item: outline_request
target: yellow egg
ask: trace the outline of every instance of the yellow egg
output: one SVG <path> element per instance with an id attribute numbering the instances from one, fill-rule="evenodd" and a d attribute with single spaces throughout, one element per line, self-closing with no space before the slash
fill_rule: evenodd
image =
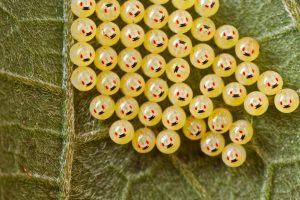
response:
<path id="1" fill-rule="evenodd" d="M 195 2 L 195 0 L 172 0 L 172 3 L 175 8 L 180 9 L 186 10 L 187 9 L 192 8 L 190 7 L 194 6 Z"/>
<path id="2" fill-rule="evenodd" d="M 159 30 L 151 30 L 147 32 L 145 36 L 144 46 L 149 52 L 157 54 L 162 52 L 167 48 L 168 44 L 168 38 L 166 34 L 163 31 Z"/>
<path id="3" fill-rule="evenodd" d="M 167 11 L 166 8 L 158 4 L 157 4 L 149 6 L 146 10 L 145 13 L 144 21 L 147 26 L 153 29 L 159 29 L 165 26 L 168 21 L 169 16 Z"/>
<path id="4" fill-rule="evenodd" d="M 249 62 L 254 60 L 258 57 L 260 49 L 259 42 L 258 44 L 257 40 L 249 37 L 244 37 L 238 41 L 235 47 L 235 51 L 238 58 L 243 61 L 247 61 Z"/>
<path id="5" fill-rule="evenodd" d="M 223 136 L 223 135 L 215 133 L 209 132 L 207 132 L 200 142 L 201 151 L 207 155 L 210 156 L 216 156 L 222 153 L 223 150 L 225 146 L 225 140 Z"/>
<path id="6" fill-rule="evenodd" d="M 244 103 L 244 107 L 245 109 L 250 115 L 257 116 L 264 114 L 267 110 L 268 109 L 269 103 L 267 96 L 263 93 L 261 92 L 256 91 L 249 93 L 246 97 Z"/>
<path id="7" fill-rule="evenodd" d="M 184 33 L 188 32 L 191 28 L 193 23 L 193 19 L 190 13 L 184 10 L 175 10 L 170 16 L 169 18 L 168 25 L 172 32 L 173 31 L 175 33 Z"/>
<path id="8" fill-rule="evenodd" d="M 194 38 L 202 42 L 208 41 L 209 40 L 213 38 L 215 33 L 216 29 L 214 22 L 210 19 L 205 17 L 200 17 L 195 20 L 194 21 L 191 30 L 191 32 Z"/>
<path id="9" fill-rule="evenodd" d="M 128 0 L 124 2 L 121 7 L 121 17 L 123 21 L 129 24 L 133 23 L 137 23 L 141 21 L 143 19 L 145 12 L 143 4 L 139 1 L 135 0 Z"/>
<path id="10" fill-rule="evenodd" d="M 201 16 L 208 17 L 214 15 L 218 11 L 219 7 L 219 0 L 196 0 L 195 5 L 195 9 L 197 13 Z"/>
<path id="11" fill-rule="evenodd" d="M 160 76 L 165 72 L 166 66 L 166 62 L 164 58 L 161 55 L 157 54 L 147 54 L 149 55 L 145 56 L 142 62 L 142 67 L 143 73 L 147 76 L 151 78 L 155 78 Z"/>
<path id="12" fill-rule="evenodd" d="M 177 106 L 169 106 L 169 107 L 165 109 L 162 115 L 162 122 L 165 127 L 170 130 L 177 130 L 181 129 L 184 125 L 186 120 L 186 115 L 183 109 Z"/>
<path id="13" fill-rule="evenodd" d="M 141 123 L 145 125 L 146 126 L 153 126 L 159 123 L 162 117 L 162 110 L 159 104 L 152 102 L 147 102 L 143 104 L 142 104 L 140 108 L 138 116 Z"/>
<path id="14" fill-rule="evenodd" d="M 226 85 L 223 91 L 223 95 L 222 95 L 224 102 L 228 105 L 233 106 L 237 106 L 242 105 L 247 95 L 247 91 L 245 87 L 241 84 L 237 82 L 233 82 Z"/>
<path id="15" fill-rule="evenodd" d="M 239 144 L 244 144 L 248 143 L 251 139 L 253 135 L 253 130 L 252 126 L 248 121 L 244 120 L 237 120 L 239 121 L 235 121 L 229 131 L 229 135 L 232 142 Z"/>
<path id="16" fill-rule="evenodd" d="M 202 136 L 203 138 L 204 133 L 206 133 L 206 124 L 204 120 L 195 118 L 196 117 L 191 116 L 189 117 L 188 117 L 183 128 L 183 132 L 186 137 L 191 140 L 199 140 Z"/>
<path id="17" fill-rule="evenodd" d="M 223 54 L 220 54 L 216 57 L 212 66 L 212 68 L 215 74 L 221 77 L 228 77 L 232 75 L 236 70 L 237 66 L 235 58 L 231 55 L 226 53 L 221 53 Z"/>
<path id="18" fill-rule="evenodd" d="M 138 70 L 141 67 L 142 63 L 142 57 L 139 51 L 136 50 L 132 48 L 125 48 L 127 49 L 123 49 L 119 54 L 118 61 L 118 65 L 122 71 L 123 70 L 125 72 L 134 72 Z"/>
<path id="19" fill-rule="evenodd" d="M 238 31 L 234 26 L 230 25 L 223 25 L 217 29 L 214 38 L 214 40 L 217 46 L 222 49 L 229 49 L 235 46 L 239 39 L 239 35 Z"/>
<path id="20" fill-rule="evenodd" d="M 108 96 L 104 95 L 100 95 L 96 97 L 91 101 L 89 110 L 90 110 L 91 115 L 97 119 L 102 120 L 104 120 L 110 118 L 113 114 L 115 110 L 115 104 L 112 98 Z"/>
<path id="21" fill-rule="evenodd" d="M 95 56 L 95 52 L 93 47 L 90 44 L 82 42 L 78 42 L 71 47 L 70 52 L 70 58 L 72 62 L 76 65 L 81 66 L 87 66 L 91 64 L 94 60 Z"/>
<path id="22" fill-rule="evenodd" d="M 71 3 L 71 9 L 74 14 L 80 18 L 84 18 L 89 16 L 93 14 L 95 10 L 96 4 L 95 0 L 72 0 Z"/>
<path id="23" fill-rule="evenodd" d="M 258 80 L 257 82 L 257 86 L 260 91 L 267 95 L 274 95 L 276 94 L 282 89 L 283 85 L 283 80 L 281 76 L 281 75 L 274 71 L 266 71 L 260 75 Z"/>
<path id="24" fill-rule="evenodd" d="M 140 95 L 143 93 L 145 86 L 145 82 L 142 76 L 136 73 L 126 73 L 121 79 L 121 89 L 124 95 L 132 97 L 135 97 Z"/>
<path id="25" fill-rule="evenodd" d="M 168 87 L 167 82 L 162 79 L 158 78 L 151 78 L 146 82 L 145 91 L 145 95 L 148 99 L 149 101 L 156 102 L 160 102 L 164 100 L 167 97 L 168 93 Z"/>
<path id="26" fill-rule="evenodd" d="M 98 91 L 102 94 L 107 95 L 112 95 L 119 91 L 120 85 L 120 80 L 119 76 L 115 73 L 111 71 L 105 71 L 103 72 L 102 72 L 98 75 L 97 82 L 96 86 Z"/>
<path id="27" fill-rule="evenodd" d="M 118 17 L 120 14 L 120 5 L 118 1 L 114 0 L 101 0 L 97 3 L 96 8 L 96 13 L 99 19 L 103 21 L 113 21 L 118 18 Z"/>
<path id="28" fill-rule="evenodd" d="M 139 128 L 135 133 L 132 141 L 132 145 L 135 150 L 140 153 L 147 153 L 151 151 L 155 146 L 156 142 L 156 138 L 153 131 L 151 129 L 147 128 Z"/>
<path id="29" fill-rule="evenodd" d="M 188 105 L 191 101 L 193 97 L 193 92 L 189 85 L 188 85 L 185 83 L 175 83 L 170 87 L 168 96 L 171 103 L 174 105 L 182 107 Z"/>
<path id="30" fill-rule="evenodd" d="M 71 26 L 71 34 L 74 39 L 81 42 L 86 42 L 91 40 L 95 37 L 96 33 L 96 24 L 91 20 L 87 18 L 79 18 L 75 20 L 74 21 Z"/>
<path id="31" fill-rule="evenodd" d="M 190 56 L 190 60 L 193 66 L 199 69 L 203 69 L 207 68 L 213 64 L 215 58 L 215 54 L 213 49 L 208 45 L 203 43 L 204 44 L 199 44 L 195 46 L 194 47 L 191 52 Z"/>
<path id="32" fill-rule="evenodd" d="M 243 146 L 238 144 L 230 143 L 232 144 L 228 144 L 224 149 L 222 153 L 222 159 L 225 164 L 230 167 L 238 167 L 242 165 L 245 162 L 246 158 L 246 152 Z"/>
<path id="33" fill-rule="evenodd" d="M 189 76 L 190 74 L 190 67 L 189 63 L 185 60 L 181 58 L 174 58 L 168 62 L 166 69 L 166 74 L 169 80 L 170 80 L 177 83 L 185 81 Z"/>
<path id="34" fill-rule="evenodd" d="M 212 113 L 213 109 L 213 103 L 209 97 L 202 95 L 201 95 L 194 97 L 191 101 L 189 107 L 190 112 L 195 118 L 202 119 L 207 118 Z"/>
<path id="35" fill-rule="evenodd" d="M 222 108 L 216 108 L 216 110 L 215 108 L 210 116 L 209 115 L 208 121 L 208 125 L 211 131 L 217 133 L 221 134 L 227 132 L 231 126 L 232 124 L 233 119 L 231 114 L 228 109 Z"/>
<path id="36" fill-rule="evenodd" d="M 204 76 L 201 81 L 200 84 L 200 90 L 202 93 L 202 94 L 207 96 L 211 98 L 213 98 L 217 97 L 222 94 L 223 89 L 224 87 L 224 83 L 221 77 L 218 76 L 214 74 L 209 74 L 205 76 Z"/>
<path id="37" fill-rule="evenodd" d="M 111 140 L 118 144 L 126 144 L 130 142 L 133 139 L 134 135 L 134 128 L 130 122 L 126 120 L 117 120 L 119 121 L 115 121 L 111 126 L 109 130 L 109 133 Z"/>
<path id="38" fill-rule="evenodd" d="M 103 71 L 109 71 L 113 69 L 117 64 L 118 60 L 118 56 L 116 51 L 113 48 L 105 46 L 103 46 L 96 50 L 94 62 L 95 66 L 99 69 Z"/>
<path id="39" fill-rule="evenodd" d="M 255 83 L 258 80 L 260 72 L 259 69 L 256 64 L 255 64 L 251 62 L 244 62 L 240 64 L 239 64 L 236 70 L 235 75 L 236 80 L 240 83 L 244 85 L 251 85 Z"/>
<path id="40" fill-rule="evenodd" d="M 162 130 L 157 136 L 156 142 L 156 146 L 160 152 L 164 153 L 165 154 L 171 154 L 175 152 L 179 149 L 180 145 L 180 137 L 175 131 L 169 130 Z"/>
<path id="41" fill-rule="evenodd" d="M 170 0 L 150 0 L 152 3 L 157 4 L 164 4 L 168 2 Z"/>
<path id="42" fill-rule="evenodd" d="M 179 57 L 180 58 L 185 57 L 189 55 L 192 49 L 192 43 L 189 37 L 185 35 L 181 34 L 177 34 L 173 36 L 169 39 L 168 49 L 171 55 L 175 57 Z"/>
<path id="43" fill-rule="evenodd" d="M 92 69 L 88 67 L 77 67 L 73 72 L 71 76 L 71 82 L 74 87 L 80 91 L 88 91 L 92 89 L 96 84 L 96 74 L 93 69 Z"/>
<path id="44" fill-rule="evenodd" d="M 118 42 L 120 38 L 120 30 L 118 26 L 115 23 L 111 22 L 103 22 L 103 23 L 99 25 L 97 29 L 96 38 L 99 43 L 104 46 L 112 46 Z"/>
<path id="45" fill-rule="evenodd" d="M 286 88 L 287 89 L 283 89 L 276 94 L 274 101 L 274 103 L 277 109 L 281 112 L 286 113 L 290 113 L 294 111 L 298 108 L 299 104 L 299 97 L 298 93 L 294 90 Z"/>
<path id="46" fill-rule="evenodd" d="M 143 28 L 140 26 L 136 24 L 129 24 L 124 27 L 121 32 L 121 41 L 125 47 L 135 48 L 143 44 L 145 38 L 145 34 Z"/>
<path id="47" fill-rule="evenodd" d="M 121 119 L 127 120 L 131 120 L 135 118 L 137 115 L 139 111 L 139 105 L 137 101 L 134 98 L 130 97 L 124 96 L 117 101 L 116 106 L 116 115 Z"/>

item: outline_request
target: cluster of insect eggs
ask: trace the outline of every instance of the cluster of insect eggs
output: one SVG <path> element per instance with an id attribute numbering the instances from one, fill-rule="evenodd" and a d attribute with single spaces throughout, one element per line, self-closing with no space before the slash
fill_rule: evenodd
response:
<path id="1" fill-rule="evenodd" d="M 184 134 L 191 140 L 201 139 L 201 150 L 206 154 L 212 156 L 218 155 L 223 151 L 222 158 L 226 164 L 233 167 L 238 166 L 244 162 L 246 154 L 241 144 L 247 143 L 253 135 L 253 130 L 248 121 L 240 120 L 233 123 L 231 114 L 225 109 L 214 109 L 211 99 L 222 94 L 225 103 L 230 106 L 238 106 L 244 103 L 245 110 L 252 115 L 261 115 L 266 112 L 269 104 L 266 95 L 275 95 L 275 106 L 279 111 L 287 113 L 294 111 L 298 107 L 299 98 L 296 92 L 290 89 L 282 89 L 283 83 L 281 76 L 277 72 L 267 71 L 260 75 L 259 69 L 252 61 L 259 56 L 259 44 L 255 39 L 247 37 L 239 39 L 238 29 L 230 25 L 225 25 L 216 29 L 213 21 L 208 18 L 217 12 L 220 2 L 216 0 L 172 0 L 173 5 L 179 9 L 169 15 L 167 11 L 162 5 L 169 0 L 151 0 L 154 4 L 145 9 L 141 2 L 134 0 L 125 1 L 122 6 L 115 0 L 102 0 L 97 3 L 93 0 L 72 0 L 72 12 L 79 17 L 72 24 L 71 31 L 73 38 L 78 41 L 70 50 L 70 56 L 73 63 L 79 66 L 72 74 L 71 82 L 78 90 L 85 91 L 91 90 L 95 86 L 101 94 L 93 99 L 90 105 L 90 112 L 96 119 L 105 120 L 112 116 L 114 111 L 121 120 L 115 122 L 111 127 L 109 133 L 113 141 L 119 144 L 125 144 L 131 141 L 136 151 L 143 153 L 151 151 L 156 145 L 161 152 L 169 154 L 174 152 L 180 147 L 180 137 L 175 131 L 182 128 Z M 214 73 L 204 76 L 200 83 L 200 89 L 203 95 L 194 97 L 191 88 L 183 82 L 187 79 L 190 73 L 190 67 L 188 62 L 182 58 L 189 55 L 193 66 L 199 69 L 204 69 L 212 66 Z M 228 49 L 235 46 L 236 56 L 244 62 L 238 65 L 234 57 L 225 53 L 215 56 L 213 49 L 207 44 L 199 44 L 193 47 L 191 41 L 188 36 L 183 34 L 190 30 L 193 37 L 201 42 L 207 41 L 213 38 L 217 46 L 222 49 Z M 163 131 L 156 137 L 152 130 L 145 128 L 135 131 L 129 120 L 138 117 L 142 124 L 146 126 L 154 126 L 161 121 L 167 130 Z M 192 16 L 185 10 L 195 5 L 196 12 L 202 16 L 193 21 Z M 166 63 L 165 59 L 158 54 L 168 49 L 174 59 Z M 118 26 L 112 22 L 120 16 L 128 24 L 120 30 Z M 111 46 L 115 44 L 120 40 L 126 48 L 118 54 Z M 143 58 L 135 48 L 143 45 L 151 53 Z M 149 101 L 140 106 L 134 98 L 144 93 Z M 168 98 L 173 105 L 163 111 L 158 103 Z M 92 46 L 87 43 L 95 37 L 102 46 L 95 52 Z M 256 83 L 260 92 L 247 93 L 245 86 Z M 235 73 L 236 81 L 225 86 L 222 77 L 227 77 Z M 115 103 L 110 96 L 116 93 L 120 88 L 125 96 L 120 99 Z M 116 73 L 111 71 L 117 64 L 126 74 L 120 79 Z M 97 27 L 92 20 L 87 17 L 95 12 L 102 23 Z M 159 77 L 164 73 L 175 83 L 169 89 L 166 82 Z M 224 138 L 221 133 L 229 131 L 232 144 L 225 146 Z M 166 25 L 176 34 L 170 38 L 160 29 Z M 146 33 L 137 23 L 143 20 L 152 29 Z M 102 71 L 98 76 L 93 70 L 87 66 L 93 63 Z M 191 116 L 187 117 L 181 107 L 189 105 Z M 136 71 L 140 69 L 150 78 L 147 82 Z M 210 132 L 206 132 L 206 124 L 203 119 L 208 117 Z"/>

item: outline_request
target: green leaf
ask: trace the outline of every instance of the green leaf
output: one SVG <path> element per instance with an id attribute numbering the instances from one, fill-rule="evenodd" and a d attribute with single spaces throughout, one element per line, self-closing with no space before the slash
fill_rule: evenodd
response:
<path id="1" fill-rule="evenodd" d="M 102 122 L 91 118 L 88 109 L 90 100 L 97 95 L 96 90 L 84 93 L 75 91 L 69 81 L 73 67 L 68 57 L 68 49 L 73 43 L 69 32 L 69 28 L 73 19 L 70 9 L 70 0 L 58 1 L 9 0 L 0 2 L 0 43 L 0 165 L 0 199 L 141 199 L 299 199 L 300 153 L 300 109 L 291 114 L 280 114 L 272 104 L 267 113 L 260 117 L 249 117 L 242 107 L 235 109 L 229 108 L 233 113 L 235 119 L 250 119 L 255 129 L 255 135 L 251 143 L 246 145 L 248 159 L 244 165 L 236 169 L 226 167 L 219 157 L 211 158 L 200 153 L 199 142 L 191 142 L 182 136 L 182 147 L 175 155 L 163 155 L 156 150 L 146 155 L 135 153 L 130 144 L 121 146 L 110 141 L 107 131 L 109 126 L 116 116 L 110 120 Z M 218 26 L 225 24 L 232 24 L 238 28 L 241 36 L 257 37 L 261 44 L 261 55 L 256 62 L 262 71 L 269 69 L 275 70 L 283 76 L 285 87 L 300 90 L 300 3 L 296 0 L 221 0 L 221 6 L 217 15 L 212 18 Z M 195 94 L 199 94 L 198 83 L 201 77 L 212 70 L 194 70 L 187 82 L 193 87 Z M 224 106 L 220 98 L 213 101 L 218 105 Z M 175 9 L 169 3 L 165 5 L 170 12 Z M 114 47 L 120 51 L 123 47 L 119 44 Z M 142 127 L 135 119 L 135 128 Z M 140 97 L 138 102 L 143 103 L 146 98 Z M 164 53 L 165 58 L 170 59 L 169 53 Z M 163 126 L 159 125 L 154 130 L 159 131 Z M 170 105 L 166 100 L 162 106 Z M 100 46 L 95 42 L 91 42 L 96 47 Z M 117 99 L 122 94 L 118 94 L 113 98 Z M 196 13 L 191 9 L 191 13 L 196 17 Z M 140 48 L 144 55 L 146 50 Z M 119 18 L 118 23 L 124 26 Z M 250 91 L 257 89 L 251 86 Z M 230 77 L 226 82 L 234 80 Z M 151 4 L 145 0 L 145 5 Z M 210 42 L 217 51 L 217 47 Z M 164 27 L 167 33 L 172 34 Z"/>

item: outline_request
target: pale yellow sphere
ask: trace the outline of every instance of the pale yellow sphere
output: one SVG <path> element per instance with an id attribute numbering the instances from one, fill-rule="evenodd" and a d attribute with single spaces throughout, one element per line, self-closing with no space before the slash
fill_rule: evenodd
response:
<path id="1" fill-rule="evenodd" d="M 195 118 L 196 117 L 191 116 L 189 117 L 188 117 L 183 128 L 183 132 L 186 137 L 191 140 L 197 140 L 201 139 L 206 132 L 206 124 L 204 120 Z"/>
<path id="2" fill-rule="evenodd" d="M 96 74 L 93 69 L 92 69 L 88 67 L 77 67 L 72 73 L 71 78 L 71 82 L 74 87 L 80 91 L 88 91 L 92 89 L 96 85 L 96 81 L 97 77 Z"/>
<path id="3" fill-rule="evenodd" d="M 119 17 L 120 13 L 120 5 L 118 1 L 114 0 L 101 0 L 97 3 L 96 8 L 96 13 L 99 19 L 103 21 L 113 21 Z"/>
<path id="4" fill-rule="evenodd" d="M 146 33 L 145 37 L 144 46 L 149 52 L 157 54 L 162 52 L 167 48 L 168 44 L 168 38 L 165 32 L 164 32 L 160 30 L 154 29 L 156 30 L 151 30 Z"/>
<path id="5" fill-rule="evenodd" d="M 95 53 L 94 49 L 90 44 L 82 42 L 79 42 L 75 44 L 70 48 L 70 58 L 71 60 L 74 64 L 82 67 L 90 65 L 92 63 L 93 63 L 95 57 Z"/>
<path id="6" fill-rule="evenodd" d="M 276 94 L 282 89 L 283 85 L 283 80 L 281 76 L 281 75 L 274 71 L 266 71 L 260 75 L 258 80 L 257 82 L 257 86 L 260 91 L 267 95 L 274 95 Z"/>
<path id="7" fill-rule="evenodd" d="M 280 112 L 285 113 L 290 113 L 294 111 L 298 108 L 299 104 L 299 97 L 298 93 L 294 90 L 286 88 L 287 89 L 283 89 L 276 94 L 274 101 L 274 103 L 276 107 Z"/>
<path id="8" fill-rule="evenodd" d="M 172 32 L 173 31 L 175 33 L 184 33 L 188 32 L 191 28 L 193 23 L 193 19 L 191 15 L 188 11 L 182 10 L 175 10 L 170 16 L 169 18 L 168 25 Z"/>
<path id="9" fill-rule="evenodd" d="M 258 42 L 256 39 L 248 37 L 244 37 L 238 41 L 235 47 L 235 51 L 238 58 L 243 61 L 247 61 L 249 62 L 255 60 L 258 56 L 260 51 L 260 47 Z"/>
<path id="10" fill-rule="evenodd" d="M 74 14 L 78 17 L 80 18 L 84 18 L 89 16 L 93 14 L 95 10 L 96 4 L 95 0 L 72 0 L 71 3 L 71 9 Z"/>
<path id="11" fill-rule="evenodd" d="M 210 116 L 213 110 L 213 103 L 209 97 L 202 95 L 201 95 L 194 97 L 191 101 L 189 107 L 190 112 L 195 118 L 202 119 L 206 118 Z"/>
<path id="12" fill-rule="evenodd" d="M 230 25 L 223 25 L 217 29 L 214 38 L 214 40 L 217 46 L 222 49 L 229 49 L 235 46 L 239 39 L 239 35 L 238 31 L 234 26 Z"/>
<path id="13" fill-rule="evenodd" d="M 180 9 L 186 10 L 187 9 L 192 8 L 190 7 L 194 6 L 196 0 L 172 0 L 172 3 L 175 8 Z"/>
<path id="14" fill-rule="evenodd" d="M 244 63 L 240 63 L 237 68 L 235 73 L 235 77 L 238 82 L 244 85 L 251 85 L 255 83 L 258 80 L 260 73 L 259 69 L 257 65 L 251 62 L 242 62 Z"/>
<path id="15" fill-rule="evenodd" d="M 74 21 L 71 26 L 71 34 L 74 39 L 81 42 L 86 42 L 91 40 L 95 37 L 96 33 L 96 23 L 88 18 L 79 18 L 75 20 Z"/>
<path id="16" fill-rule="evenodd" d="M 247 121 L 245 120 L 237 120 L 239 121 L 235 121 L 229 131 L 229 135 L 232 142 L 239 144 L 245 144 L 249 142 L 252 138 L 253 134 L 253 128 L 251 124 Z"/>
<path id="17" fill-rule="evenodd" d="M 103 22 L 103 23 L 99 25 L 97 29 L 96 38 L 99 43 L 104 46 L 112 46 L 118 42 L 120 38 L 120 30 L 118 26 L 115 23 L 111 22 Z"/>
<path id="18" fill-rule="evenodd" d="M 102 71 L 109 71 L 113 69 L 117 64 L 118 60 L 118 56 L 116 51 L 113 48 L 105 46 L 102 46 L 96 50 L 94 62 L 95 66 Z"/>
<path id="19" fill-rule="evenodd" d="M 199 69 L 204 69 L 209 67 L 213 64 L 215 57 L 215 55 L 214 50 L 208 45 L 203 43 L 195 46 L 194 47 L 191 52 L 190 55 L 190 60 L 193 66 Z"/>
<path id="20" fill-rule="evenodd" d="M 174 58 L 168 62 L 166 69 L 166 74 L 169 80 L 170 80 L 177 83 L 185 81 L 189 76 L 190 74 L 190 66 L 188 62 L 184 59 L 180 58 Z"/>
<path id="21" fill-rule="evenodd" d="M 156 138 L 154 133 L 151 129 L 147 128 L 141 128 L 136 131 L 132 140 L 132 145 L 135 150 L 140 153 L 147 153 L 151 151 L 155 146 L 156 142 Z"/>
<path id="22" fill-rule="evenodd" d="M 141 67 L 142 63 L 142 57 L 140 53 L 140 52 L 135 49 L 131 48 L 124 48 L 119 54 L 118 61 L 118 65 L 122 71 L 127 72 L 135 72 Z"/>
<path id="23" fill-rule="evenodd" d="M 249 93 L 246 97 L 244 103 L 244 107 L 245 109 L 250 115 L 257 116 L 264 114 L 267 110 L 269 106 L 269 102 L 267 97 L 264 93 L 256 91 Z"/>
<path id="24" fill-rule="evenodd" d="M 208 17 L 213 15 L 217 13 L 218 10 L 220 5 L 219 4 L 219 0 L 196 0 L 195 5 L 195 9 L 197 13 L 201 16 Z"/>
<path id="25" fill-rule="evenodd" d="M 231 55 L 226 53 L 221 53 L 223 54 L 219 54 L 215 59 L 213 63 L 212 68 L 215 74 L 221 77 L 228 77 L 230 76 L 236 71 L 237 65 L 235 58 Z"/>
<path id="26" fill-rule="evenodd" d="M 103 71 L 98 75 L 96 87 L 98 91 L 102 94 L 107 95 L 112 95 L 118 92 L 120 87 L 120 79 L 118 75 L 114 72 L 110 71 Z"/>
<path id="27" fill-rule="evenodd" d="M 139 1 L 135 0 L 128 0 L 124 2 L 121 7 L 121 16 L 122 20 L 128 24 L 140 22 L 144 17 L 145 12 L 143 4 Z"/>
<path id="28" fill-rule="evenodd" d="M 145 102 L 145 103 L 141 105 L 139 112 L 138 117 L 141 123 L 145 125 L 146 126 L 153 126 L 159 123 L 162 117 L 162 110 L 159 104 L 158 104 L 154 102 Z"/>
<path id="29" fill-rule="evenodd" d="M 175 83 L 170 87 L 168 95 L 170 102 L 174 105 L 182 107 L 188 105 L 191 101 L 193 97 L 193 92 L 191 88 L 188 84 L 184 83 Z"/>
<path id="30" fill-rule="evenodd" d="M 145 82 L 142 76 L 136 73 L 126 73 L 121 79 L 121 89 L 124 95 L 132 97 L 136 97 L 142 94 L 144 90 L 145 86 Z"/>
<path id="31" fill-rule="evenodd" d="M 91 101 L 89 109 L 92 116 L 96 118 L 96 119 L 103 120 L 110 118 L 113 114 L 115 110 L 115 104 L 113 100 L 110 96 L 102 95 L 100 95 L 96 97 Z"/>
<path id="32" fill-rule="evenodd" d="M 238 167 L 242 165 L 245 162 L 246 158 L 246 153 L 245 149 L 242 145 L 231 143 L 232 144 L 228 144 L 224 149 L 222 153 L 222 159 L 225 164 L 230 167 Z"/>
<path id="33" fill-rule="evenodd" d="M 175 57 L 179 57 L 180 58 L 185 57 L 189 55 L 192 49 L 192 43 L 189 37 L 185 35 L 181 34 L 177 34 L 173 36 L 169 39 L 168 49 L 171 55 Z"/>
<path id="34" fill-rule="evenodd" d="M 147 76 L 151 78 L 155 78 L 160 76 L 165 72 L 166 68 L 166 62 L 164 58 L 161 55 L 157 54 L 148 54 L 147 57 L 146 55 L 142 61 L 142 67 L 143 73 Z"/>
<path id="35" fill-rule="evenodd" d="M 228 110 L 224 108 L 216 108 L 216 110 L 215 108 L 210 116 L 209 115 L 208 121 L 208 125 L 211 131 L 217 133 L 221 134 L 227 132 L 231 126 L 232 124 L 233 118 L 229 110 Z"/>
<path id="36" fill-rule="evenodd" d="M 124 46 L 132 48 L 134 48 L 138 47 L 143 44 L 145 38 L 145 34 L 143 28 L 140 26 L 136 24 L 129 24 L 124 27 L 121 32 L 121 42 L 122 42 Z"/>
<path id="37" fill-rule="evenodd" d="M 165 127 L 170 130 L 177 130 L 181 129 L 184 125 L 186 120 L 186 115 L 184 111 L 181 107 L 175 106 L 169 106 L 169 107 L 165 109 L 162 115 L 162 122 Z"/>
<path id="38" fill-rule="evenodd" d="M 121 119 L 127 120 L 131 120 L 135 118 L 138 114 L 139 110 L 139 105 L 136 99 L 131 97 L 124 96 L 117 101 L 116 106 L 116 115 Z"/>
<path id="39" fill-rule="evenodd" d="M 117 120 L 119 121 L 115 121 L 111 126 L 109 130 L 109 133 L 111 140 L 118 144 L 126 144 L 130 142 L 133 139 L 134 135 L 134 128 L 132 124 L 129 121 L 125 120 Z"/>
<path id="40" fill-rule="evenodd" d="M 145 91 L 144 90 L 145 95 L 148 99 L 149 101 L 156 102 L 160 102 L 164 100 L 168 95 L 168 87 L 167 82 L 160 78 L 151 78 L 146 82 Z"/>
<path id="41" fill-rule="evenodd" d="M 194 38 L 202 42 L 208 41 L 213 38 L 215 33 L 216 29 L 214 22 L 210 19 L 205 17 L 200 17 L 195 20 L 194 21 L 191 30 L 191 32 Z"/>
<path id="42" fill-rule="evenodd" d="M 157 4 L 164 4 L 168 2 L 170 0 L 150 0 L 152 3 Z"/>
<path id="43" fill-rule="evenodd" d="M 169 130 L 163 130 L 157 135 L 156 142 L 156 146 L 160 152 L 164 153 L 165 154 L 171 154 L 175 152 L 179 149 L 180 145 L 180 136 L 175 131 Z"/>
<path id="44" fill-rule="evenodd" d="M 168 21 L 169 17 L 168 12 L 165 7 L 162 6 L 158 4 L 157 4 L 149 6 L 146 10 L 145 13 L 144 21 L 147 26 L 153 29 L 159 29 L 165 26 Z"/>
<path id="45" fill-rule="evenodd" d="M 223 89 L 224 87 L 224 83 L 222 79 L 222 78 L 214 74 L 207 74 L 209 75 L 204 76 L 200 82 L 200 90 L 202 93 L 202 94 L 207 96 L 211 98 L 213 98 L 217 97 L 222 94 Z"/>
<path id="46" fill-rule="evenodd" d="M 225 103 L 230 106 L 237 106 L 242 105 L 247 95 L 247 91 L 245 87 L 241 84 L 237 82 L 233 82 L 226 85 L 223 91 L 223 95 L 222 96 Z"/>
<path id="47" fill-rule="evenodd" d="M 223 136 L 223 135 L 215 133 L 209 132 L 207 132 L 201 140 L 200 143 L 201 151 L 207 155 L 210 156 L 216 156 L 222 153 L 223 150 L 225 146 L 225 140 Z"/>

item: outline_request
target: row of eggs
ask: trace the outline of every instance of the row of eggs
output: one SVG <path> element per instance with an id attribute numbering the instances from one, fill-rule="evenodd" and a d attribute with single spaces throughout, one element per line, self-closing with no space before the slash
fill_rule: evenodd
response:
<path id="1" fill-rule="evenodd" d="M 239 120 L 232 123 L 232 117 L 229 111 L 223 108 L 217 108 L 212 113 L 208 119 L 208 125 L 211 130 L 206 132 L 207 129 L 205 121 L 191 116 L 186 119 L 181 118 L 180 122 L 184 135 L 191 140 L 200 140 L 200 146 L 203 153 L 210 156 L 216 156 L 222 153 L 222 158 L 225 164 L 231 167 L 238 167 L 246 160 L 246 151 L 241 145 L 249 142 L 253 135 L 253 129 L 250 123 L 245 120 Z M 169 127 L 165 130 L 161 131 L 156 138 L 153 131 L 148 128 L 142 128 L 135 131 L 131 123 L 126 120 L 118 120 L 112 124 L 109 131 L 109 135 L 114 142 L 118 144 L 126 144 L 132 141 L 132 144 L 135 150 L 140 153 L 148 153 L 154 148 L 155 144 L 159 151 L 166 154 L 171 154 L 178 150 L 180 143 L 180 136 L 175 130 Z M 170 115 L 174 115 L 179 107 L 171 106 L 166 109 L 162 115 L 163 121 L 164 123 Z M 225 147 L 225 141 L 224 136 L 220 133 L 224 133 L 229 131 L 229 136 L 233 143 L 229 144 Z M 177 113 L 177 118 L 181 113 Z M 172 126 L 176 126 L 179 124 L 175 124 Z"/>
<path id="2" fill-rule="evenodd" d="M 121 7 L 117 0 L 101 0 L 96 4 L 95 0 L 72 0 L 71 5 L 71 9 L 73 13 L 77 16 L 82 18 L 91 16 L 95 12 L 100 20 L 105 21 L 112 21 L 116 19 L 121 15 L 122 20 L 127 23 L 137 23 L 143 19 L 144 15 L 152 17 L 154 22 L 159 22 L 154 19 L 162 21 L 164 20 L 161 16 L 167 12 L 163 9 L 165 8 L 158 4 L 165 4 L 167 1 L 150 0 L 155 4 L 157 4 L 154 10 L 158 12 L 150 12 L 154 9 L 148 9 L 146 10 L 141 2 L 136 0 L 126 0 Z M 208 17 L 214 15 L 218 11 L 219 7 L 219 0 L 172 0 L 173 5 L 178 9 L 188 9 L 195 5 L 195 10 L 199 15 Z"/>

